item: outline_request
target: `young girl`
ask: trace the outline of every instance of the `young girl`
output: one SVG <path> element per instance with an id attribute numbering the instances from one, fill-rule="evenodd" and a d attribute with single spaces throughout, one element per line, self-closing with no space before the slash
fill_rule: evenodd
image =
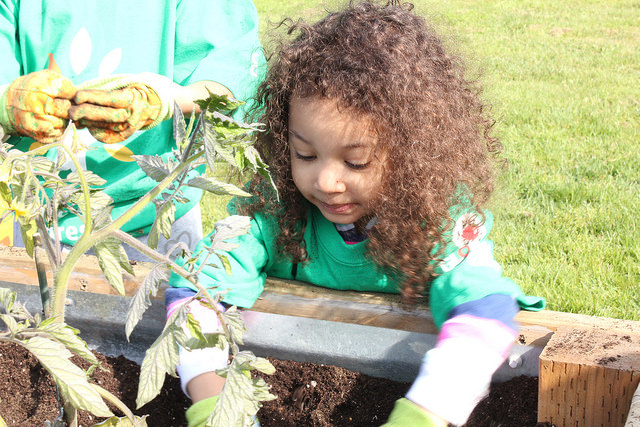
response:
<path id="1" fill-rule="evenodd" d="M 387 426 L 444 426 L 448 423 L 463 424 L 478 401 L 486 394 L 493 372 L 503 363 L 518 333 L 514 317 L 520 309 L 542 309 L 543 300 L 524 296 L 516 283 L 502 276 L 487 236 L 493 223 L 490 213 L 480 209 L 492 190 L 491 157 L 501 146 L 489 133 L 492 123 L 473 83 L 466 79 L 459 58 L 450 54 L 432 28 L 407 5 L 393 2 L 381 6 L 367 1 L 355 4 L 312 25 L 298 23 L 289 31 L 299 33 L 295 41 L 280 49 L 258 91 L 258 110 L 267 130 L 258 136 L 257 147 L 270 166 L 279 199 L 260 175 L 249 183 L 255 198 L 233 202 L 230 211 L 251 216 L 252 231 L 236 240 L 241 245 L 229 253 L 233 273 L 207 266 L 199 278 L 202 284 L 228 290 L 224 302 L 249 309 L 262 292 L 266 276 L 306 281 L 318 286 L 363 291 L 398 292 L 410 303 L 427 296 L 439 331 L 437 346 L 426 354 L 419 374 L 405 398 L 397 401 Z M 194 402 L 187 414 L 191 426 L 203 423 L 211 410 L 224 381 L 212 371 L 226 365 L 226 353 L 214 348 L 182 353 L 179 371 L 184 389 Z M 189 282 L 173 275 L 166 295 L 169 312 L 193 294 Z M 192 313 L 215 329 L 215 319 L 193 303 Z M 200 244 L 210 245 L 211 235 Z"/>

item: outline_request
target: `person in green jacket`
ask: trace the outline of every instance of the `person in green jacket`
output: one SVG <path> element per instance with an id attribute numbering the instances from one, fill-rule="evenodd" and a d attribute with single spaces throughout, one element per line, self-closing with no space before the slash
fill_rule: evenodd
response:
<path id="1" fill-rule="evenodd" d="M 111 217 L 116 218 L 157 184 L 138 167 L 133 156 L 142 154 L 168 156 L 175 147 L 171 118 L 175 101 L 186 115 L 192 112 L 195 100 L 206 98 L 208 91 L 246 101 L 254 94 L 258 83 L 264 77 L 265 59 L 259 40 L 257 11 L 251 0 L 200 1 L 196 0 L 111 0 L 107 2 L 92 0 L 69 0 L 54 2 L 35 0 L 0 0 L 0 55 L 4 59 L 0 71 L 0 132 L 8 136 L 7 144 L 24 151 L 59 140 L 70 119 L 81 129 L 78 133 L 87 149 L 76 156 L 81 166 L 106 180 L 104 190 L 115 202 Z M 203 191 L 193 188 L 182 190 L 189 203 L 177 203 L 172 238 L 193 247 L 202 237 L 199 203 Z M 154 205 L 150 204 L 123 226 L 123 230 L 144 241 L 156 214 Z M 67 211 L 58 221 L 62 243 L 73 246 L 85 228 L 80 218 Z M 173 245 L 161 237 L 159 248 L 162 252 Z M 141 259 L 136 251 L 128 251 L 130 257 Z M 54 158 L 56 150 L 48 150 L 47 157 Z M 241 119 L 244 107 L 234 113 Z M 70 162 L 65 167 L 71 172 L 75 166 Z M 22 244 L 18 228 L 14 237 Z"/>
<path id="2" fill-rule="evenodd" d="M 266 129 L 257 136 L 256 147 L 269 165 L 278 196 L 263 176 L 255 176 L 247 186 L 255 197 L 231 202 L 230 213 L 250 216 L 251 231 L 230 241 L 238 246 L 226 254 L 232 272 L 204 265 L 198 279 L 202 285 L 224 292 L 223 303 L 250 308 L 261 294 L 267 276 L 305 281 L 314 285 L 346 290 L 400 293 L 409 304 L 427 298 L 439 332 L 436 346 L 426 353 L 419 373 L 405 397 L 398 400 L 385 426 L 442 426 L 463 424 L 488 389 L 493 374 L 505 360 L 519 332 L 514 317 L 520 309 L 542 310 L 544 300 L 524 295 L 517 284 L 502 275 L 488 237 L 494 217 L 482 207 L 492 193 L 492 163 L 501 146 L 490 133 L 493 122 L 480 96 L 480 88 L 466 78 L 461 60 L 446 49 L 435 31 L 405 3 L 363 1 L 331 14 L 313 25 L 298 22 L 290 29 L 297 37 L 278 51 L 257 94 L 257 110 Z M 186 415 L 190 426 L 203 425 L 215 405 L 224 382 L 214 371 L 226 366 L 228 352 L 215 348 L 181 350 L 178 370 L 184 390 L 193 402 Z M 176 274 L 171 276 L 165 298 L 168 315 L 185 303 L 207 333 L 220 328 L 215 315 L 195 299 L 196 287 Z M 211 246 L 212 233 L 202 241 L 196 251 Z"/>

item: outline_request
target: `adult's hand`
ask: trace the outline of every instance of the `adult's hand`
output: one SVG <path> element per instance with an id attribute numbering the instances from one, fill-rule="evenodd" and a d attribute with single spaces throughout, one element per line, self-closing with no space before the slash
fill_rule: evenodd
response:
<path id="1" fill-rule="evenodd" d="M 19 77 L 10 84 L 0 98 L 0 123 L 4 128 L 6 133 L 15 133 L 30 137 L 39 142 L 45 144 L 56 142 L 60 139 L 68 123 L 71 100 L 76 95 L 76 89 L 72 82 L 54 70 L 42 70 Z"/>
<path id="2" fill-rule="evenodd" d="M 74 120 L 79 128 L 86 127 L 95 138 L 105 143 L 114 143 L 123 141 L 138 130 L 151 125 L 158 119 L 162 105 L 159 97 L 153 89 L 143 84 L 133 84 L 122 89 L 108 90 L 87 89 L 78 91 L 74 98 L 75 105 L 70 108 L 69 117 Z"/>

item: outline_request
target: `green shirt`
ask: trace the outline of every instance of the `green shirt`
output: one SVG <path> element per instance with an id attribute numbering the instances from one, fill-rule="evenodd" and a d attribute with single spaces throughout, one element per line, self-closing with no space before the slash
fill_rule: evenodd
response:
<path id="1" fill-rule="evenodd" d="M 192 0 L 75 0 L 53 1 L 29 0 L 0 0 L 0 86 L 7 85 L 19 76 L 45 69 L 48 62 L 48 53 L 52 53 L 63 75 L 78 85 L 88 80 L 118 74 L 149 72 L 163 75 L 184 86 L 203 80 L 215 81 L 229 88 L 236 98 L 247 101 L 264 75 L 265 61 L 259 42 L 257 12 L 251 0 L 196 1 Z M 170 119 L 147 131 L 140 131 L 122 143 L 109 145 L 96 141 L 85 129 L 78 132 L 90 148 L 77 156 L 84 169 L 90 170 L 106 180 L 105 191 L 114 201 L 113 219 L 117 217 L 156 185 L 137 165 L 132 156 L 142 154 L 168 155 L 175 146 Z M 140 234 L 147 232 L 155 217 L 155 206 L 150 204 L 124 226 L 124 231 Z M 83 225 L 79 218 L 68 214 L 59 220 L 63 242 L 73 244 L 82 233 Z M 199 202 L 202 191 L 190 188 L 184 191 L 190 203 L 177 205 L 177 219 Z M 36 143 L 30 138 L 15 136 L 8 141 L 24 152 Z M 47 156 L 52 158 L 56 155 L 51 149 Z"/>
<path id="2" fill-rule="evenodd" d="M 230 241 L 239 245 L 226 254 L 231 266 L 232 275 L 227 275 L 224 269 L 209 265 L 204 267 L 199 277 L 200 283 L 206 287 L 217 286 L 217 291 L 226 290 L 225 302 L 242 307 L 250 308 L 263 291 L 266 277 L 301 280 L 322 287 L 344 290 L 398 293 L 398 279 L 383 273 L 366 255 L 366 241 L 355 244 L 345 243 L 333 224 L 325 218 L 315 207 L 311 207 L 307 217 L 307 225 L 304 236 L 310 260 L 297 266 L 295 278 L 292 263 L 278 254 L 275 244 L 279 229 L 275 218 L 257 214 L 252 218 L 250 232 Z M 444 237 L 449 241 L 443 259 L 437 266 L 438 275 L 430 283 L 430 306 L 436 325 L 440 327 L 454 307 L 466 302 L 473 301 L 494 293 L 514 295 L 522 309 L 537 310 L 544 308 L 544 299 L 525 296 L 517 284 L 501 275 L 501 270 L 492 255 L 493 245 L 486 237 L 493 223 L 492 215 L 487 211 L 485 223 L 473 228 L 474 215 L 466 213 L 459 217 L 455 228 Z M 192 283 L 173 273 L 168 284 L 175 287 L 187 287 L 196 290 Z M 211 233 L 196 247 L 195 252 L 211 245 Z"/>

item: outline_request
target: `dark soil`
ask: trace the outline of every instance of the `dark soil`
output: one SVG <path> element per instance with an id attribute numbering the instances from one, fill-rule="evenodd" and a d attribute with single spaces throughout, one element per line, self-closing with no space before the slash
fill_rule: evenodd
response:
<path id="1" fill-rule="evenodd" d="M 258 415 L 263 427 L 312 426 L 379 426 L 386 420 L 396 399 L 403 396 L 410 384 L 374 378 L 333 366 L 270 359 L 276 368 L 276 374 L 264 377 L 270 385 L 272 393 L 279 396 L 277 400 L 265 403 Z M 0 414 L 8 426 L 43 426 L 46 420 L 52 420 L 59 414 L 54 384 L 50 376 L 40 366 L 34 357 L 20 346 L 8 343 L 0 343 Z M 489 397 L 479 404 L 466 426 L 471 427 L 519 427 L 536 426 L 538 378 L 518 377 L 505 383 L 494 384 Z M 114 394 L 133 410 L 137 392 L 139 365 L 122 357 L 107 357 L 96 353 L 104 369 L 95 369 L 92 379 Z M 190 403 L 182 393 L 178 379 L 167 377 L 161 394 L 151 402 L 135 412 L 140 415 L 149 414 L 147 421 L 149 426 L 185 426 L 184 413 Z M 100 421 L 89 414 L 80 412 L 80 426 L 88 426 Z"/>

